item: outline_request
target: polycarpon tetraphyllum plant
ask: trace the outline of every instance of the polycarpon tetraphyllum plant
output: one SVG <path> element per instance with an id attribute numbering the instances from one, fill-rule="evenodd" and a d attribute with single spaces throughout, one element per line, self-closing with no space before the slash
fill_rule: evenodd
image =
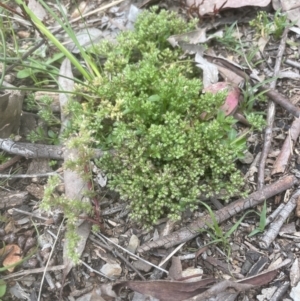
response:
<path id="1" fill-rule="evenodd" d="M 164 216 L 176 219 L 180 218 L 182 212 L 188 208 L 193 210 L 197 207 L 200 194 L 210 195 L 225 191 L 227 198 L 239 194 L 243 179 L 235 164 L 235 160 L 242 155 L 246 140 L 238 138 L 233 125 L 237 122 L 230 116 L 226 116 L 219 109 L 225 99 L 225 93 L 214 94 L 209 93 L 201 94 L 202 88 L 199 71 L 194 66 L 190 59 L 183 58 L 181 49 L 172 49 L 166 40 L 171 35 L 187 32 L 195 28 L 194 23 L 187 23 L 175 14 L 163 10 L 158 13 L 157 8 L 140 14 L 133 30 L 121 33 L 115 42 L 104 41 L 92 49 L 95 55 L 105 59 L 101 76 L 94 79 L 91 85 L 77 86 L 77 91 L 88 96 L 80 103 L 72 102 L 68 108 L 76 117 L 73 122 L 78 131 L 85 123 L 87 132 L 93 133 L 93 147 L 98 147 L 105 151 L 105 155 L 97 161 L 98 166 L 107 174 L 109 187 L 119 193 L 121 198 L 129 203 L 131 210 L 130 217 L 148 227 Z M 209 117 L 204 119 L 200 116 L 204 111 Z"/>

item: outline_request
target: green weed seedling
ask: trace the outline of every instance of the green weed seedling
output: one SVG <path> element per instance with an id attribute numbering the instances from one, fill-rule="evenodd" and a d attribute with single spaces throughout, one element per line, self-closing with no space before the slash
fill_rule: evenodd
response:
<path id="1" fill-rule="evenodd" d="M 259 233 L 264 232 L 266 225 L 267 208 L 266 201 L 265 201 L 261 212 L 259 213 L 255 212 L 259 215 L 260 219 L 259 226 L 251 232 L 248 236 L 251 237 Z"/>
<path id="2" fill-rule="evenodd" d="M 0 152 L 0 164 L 2 164 L 8 161 L 9 160 L 9 156 L 7 156 L 4 152 Z"/>
<path id="3" fill-rule="evenodd" d="M 34 100 L 34 96 L 31 95 L 26 99 L 25 104 L 28 109 L 33 109 L 38 110 L 38 115 L 46 124 L 46 125 L 55 129 L 55 127 L 60 126 L 60 119 L 56 116 L 54 114 L 51 107 L 53 100 L 52 98 L 46 95 L 42 97 L 38 101 Z M 58 133 L 58 129 L 56 132 L 50 129 L 46 132 L 42 127 L 38 127 L 29 133 L 26 138 L 33 143 L 39 141 L 47 141 L 47 143 L 56 145 L 60 144 L 60 139 Z"/>
<path id="4" fill-rule="evenodd" d="M 48 144 L 53 145 L 59 145 L 60 143 L 59 135 L 52 130 L 48 130 L 46 133 L 45 130 L 43 128 L 39 127 L 37 127 L 36 130 L 32 131 L 28 134 L 26 138 L 33 143 L 39 141 L 47 141 Z"/>
<path id="5" fill-rule="evenodd" d="M 234 51 L 236 51 L 240 49 L 241 48 L 240 41 L 236 38 L 235 33 L 236 28 L 237 26 L 237 22 L 235 22 L 230 25 L 231 26 L 225 26 L 224 33 L 222 37 L 216 37 L 216 38 L 218 42 L 226 47 L 226 49 L 230 49 Z"/>
<path id="6" fill-rule="evenodd" d="M 230 258 L 231 248 L 229 240 L 230 236 L 235 232 L 247 214 L 248 214 L 255 211 L 252 210 L 248 211 L 225 233 L 223 233 L 223 231 L 221 227 L 220 227 L 215 215 L 211 208 L 210 208 L 206 203 L 202 202 L 201 203 L 208 211 L 212 221 L 212 224 L 207 224 L 208 229 L 201 229 L 200 232 L 207 232 L 213 240 L 207 245 L 214 244 L 221 244 L 226 254 L 228 259 Z"/>
<path id="7" fill-rule="evenodd" d="M 23 0 L 16 0 L 16 3 L 21 6 L 35 25 L 39 30 L 48 40 L 50 42 L 59 50 L 59 52 L 69 59 L 73 65 L 74 65 L 84 78 L 88 80 L 92 78 L 92 74 L 87 71 L 82 65 L 78 59 L 67 49 L 64 46 L 48 29 L 29 8 Z M 44 1 L 40 1 L 40 2 L 51 16 L 64 28 L 65 32 L 69 34 L 73 41 L 80 51 L 86 61 L 90 63 L 91 67 L 95 65 L 91 60 L 87 53 L 82 48 L 79 44 L 73 31 L 68 25 L 68 22 L 66 23 L 56 14 L 54 12 Z M 96 74 L 100 75 L 95 67 Z"/>
<path id="8" fill-rule="evenodd" d="M 62 59 L 65 56 L 61 53 L 56 53 L 52 57 L 45 60 L 45 59 L 41 57 L 39 58 L 30 58 L 28 62 L 29 63 L 24 64 L 22 69 L 17 72 L 17 78 L 22 79 L 24 79 L 30 77 L 33 81 L 35 84 L 40 86 L 44 84 L 45 83 L 41 82 L 40 77 L 42 77 L 46 74 L 50 76 L 54 82 L 55 81 L 58 73 L 58 69 L 52 65 L 54 63 Z"/>
<path id="9" fill-rule="evenodd" d="M 53 98 L 49 96 L 45 95 L 38 100 L 40 101 L 34 101 L 38 109 L 38 116 L 46 122 L 48 126 L 57 126 L 61 124 L 60 119 L 56 116 L 54 114 L 51 108 L 51 104 L 53 103 Z"/>
<path id="10" fill-rule="evenodd" d="M 7 286 L 5 282 L 6 281 L 4 281 L 0 279 L 0 298 L 4 297 L 6 292 Z M 2 301 L 2 299 L 0 299 L 0 301 Z"/>
<path id="11" fill-rule="evenodd" d="M 250 26 L 256 29 L 257 35 L 260 36 L 265 37 L 265 38 L 271 35 L 273 35 L 276 40 L 280 39 L 284 30 L 286 27 L 291 25 L 287 20 L 287 16 L 279 10 L 275 12 L 274 20 L 273 21 L 270 17 L 269 19 L 267 12 L 263 11 L 258 12 L 257 17 L 253 20 L 249 22 Z"/>

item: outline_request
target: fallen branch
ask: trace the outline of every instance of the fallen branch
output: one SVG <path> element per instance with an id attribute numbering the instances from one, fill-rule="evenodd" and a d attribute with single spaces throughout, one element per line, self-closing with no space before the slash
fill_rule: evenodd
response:
<path id="1" fill-rule="evenodd" d="M 55 159 L 59 160 L 60 159 L 64 159 L 66 149 L 63 146 L 53 145 L 36 144 L 30 143 L 15 142 L 10 139 L 0 139 L 0 148 L 6 152 L 17 155 L 22 156 L 26 158 L 42 158 Z M 102 151 L 98 149 L 94 149 L 95 158 L 99 158 L 103 155 Z"/>
<path id="2" fill-rule="evenodd" d="M 219 210 L 214 213 L 218 224 L 241 212 L 245 210 L 253 207 L 261 203 L 265 200 L 286 190 L 290 188 L 298 182 L 297 178 L 294 176 L 287 176 L 269 185 L 265 186 L 262 190 L 254 192 L 244 199 L 240 199 Z M 137 252 L 145 252 L 153 248 L 163 247 L 168 248 L 182 243 L 190 240 L 200 234 L 199 230 L 206 227 L 207 223 L 212 223 L 211 217 L 208 213 L 206 216 L 199 219 L 185 227 L 169 235 L 163 237 L 155 241 L 151 241 L 146 243 L 138 248 Z"/>
<path id="3" fill-rule="evenodd" d="M 291 213 L 296 207 L 298 199 L 300 196 L 300 190 L 297 190 L 292 196 L 288 202 L 284 205 L 284 207 L 272 223 L 271 223 L 269 228 L 261 238 L 259 242 L 259 246 L 263 249 L 267 249 L 277 236 L 282 226 L 288 217 Z"/>

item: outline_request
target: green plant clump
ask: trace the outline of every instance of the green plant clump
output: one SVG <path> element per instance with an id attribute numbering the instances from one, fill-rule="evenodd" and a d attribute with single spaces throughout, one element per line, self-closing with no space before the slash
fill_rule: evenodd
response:
<path id="1" fill-rule="evenodd" d="M 262 11 L 258 12 L 257 17 L 251 21 L 250 20 L 249 25 L 257 30 L 259 36 L 265 37 L 265 38 L 269 36 L 269 35 L 273 35 L 276 40 L 280 39 L 283 32 L 286 27 L 290 25 L 288 21 L 287 22 L 287 17 L 285 13 L 283 13 L 279 10 L 277 10 L 274 17 L 274 20 L 271 20 L 268 16 L 268 14 L 264 11 Z"/>
<path id="2" fill-rule="evenodd" d="M 109 187 L 120 193 L 121 198 L 130 202 L 131 217 L 147 226 L 153 224 L 161 217 L 167 215 L 173 219 L 178 219 L 182 211 L 188 208 L 195 209 L 201 192 L 207 195 L 225 190 L 228 197 L 238 193 L 243 181 L 235 166 L 234 162 L 244 148 L 244 142 L 241 148 L 237 148 L 238 137 L 232 127 L 236 121 L 231 117 L 226 117 L 218 110 L 225 98 L 224 94 L 201 94 L 202 86 L 199 76 L 191 61 L 181 59 L 182 52 L 178 49 L 171 49 L 166 40 L 171 35 L 186 32 L 194 28 L 194 24 L 185 22 L 175 14 L 163 11 L 157 14 L 155 10 L 140 14 L 135 25 L 135 30 L 121 33 L 117 39 L 117 43 L 105 41 L 92 50 L 95 54 L 106 58 L 101 76 L 95 79 L 88 89 L 86 85 L 77 86 L 77 91 L 88 95 L 83 103 L 72 102 L 68 108 L 76 117 L 74 123 L 79 129 L 84 123 L 92 133 L 96 146 L 106 150 L 105 155 L 98 161 L 98 165 L 105 171 L 109 179 Z"/>

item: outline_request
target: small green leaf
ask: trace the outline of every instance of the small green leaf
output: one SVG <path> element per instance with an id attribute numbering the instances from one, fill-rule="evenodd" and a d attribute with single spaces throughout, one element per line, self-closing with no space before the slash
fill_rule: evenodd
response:
<path id="1" fill-rule="evenodd" d="M 264 201 L 264 203 L 260 216 L 260 223 L 259 225 L 261 229 L 265 229 L 266 223 L 266 218 L 267 208 L 266 201 Z"/>
<path id="2" fill-rule="evenodd" d="M 249 237 L 251 237 L 257 234 L 263 232 L 258 228 L 254 229 L 248 236 Z"/>
<path id="3" fill-rule="evenodd" d="M 29 77 L 35 73 L 37 73 L 37 71 L 32 70 L 34 69 L 28 68 L 26 68 L 17 72 L 17 78 L 19 79 L 23 79 Z"/>
<path id="4" fill-rule="evenodd" d="M 51 57 L 51 58 L 46 61 L 46 65 L 51 65 L 52 63 L 61 59 L 64 57 L 64 54 L 60 52 L 55 54 Z"/>
<path id="5" fill-rule="evenodd" d="M 5 295 L 7 286 L 6 287 L 6 283 L 2 280 L 0 280 L 0 297 L 3 297 Z"/>
<path id="6" fill-rule="evenodd" d="M 159 95 L 151 95 L 148 99 L 148 100 L 153 102 L 157 102 L 161 99 Z"/>
<path id="7" fill-rule="evenodd" d="M 55 138 L 58 136 L 51 130 L 48 131 L 48 136 L 51 138 Z"/>

